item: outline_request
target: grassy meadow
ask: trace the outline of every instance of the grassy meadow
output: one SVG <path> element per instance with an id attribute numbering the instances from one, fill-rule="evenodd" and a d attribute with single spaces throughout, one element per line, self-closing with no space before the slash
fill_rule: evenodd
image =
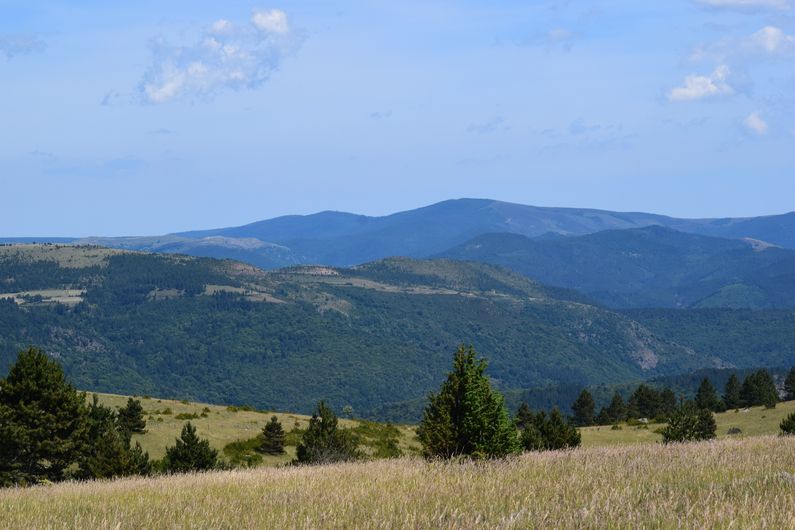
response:
<path id="1" fill-rule="evenodd" d="M 223 406 L 153 398 L 139 397 L 146 414 L 147 434 L 133 436 L 154 459 L 162 458 L 166 445 L 173 445 L 186 420 L 184 414 L 198 416 L 189 420 L 197 427 L 199 435 L 209 440 L 212 446 L 220 450 L 230 442 L 247 440 L 255 437 L 272 415 L 277 415 L 287 433 L 296 426 L 300 429 L 306 428 L 309 417 L 304 415 L 241 410 Z M 719 438 L 731 437 L 738 438 L 779 433 L 780 422 L 789 414 L 795 411 L 795 401 L 778 403 L 776 409 L 753 408 L 716 414 L 717 434 Z M 592 447 L 660 442 L 662 436 L 656 432 L 664 424 L 651 424 L 643 426 L 632 426 L 623 423 L 620 430 L 615 430 L 608 426 L 590 427 L 581 429 L 583 447 Z M 400 432 L 398 439 L 400 449 L 407 455 L 419 454 L 420 446 L 413 426 L 395 425 Z M 263 465 L 276 466 L 291 461 L 295 455 L 295 445 L 287 445 L 286 454 L 281 456 L 263 456 Z M 114 407 L 121 407 L 127 402 L 127 396 L 107 394 L 98 394 L 101 403 Z M 340 418 L 341 427 L 351 428 L 361 425 L 360 421 Z M 741 433 L 731 435 L 727 432 L 732 428 L 739 428 Z"/>
<path id="2" fill-rule="evenodd" d="M 110 482 L 66 483 L 0 491 L 0 520 L 6 528 L 472 528 L 794 528 L 795 524 L 795 437 L 763 436 L 681 445 L 638 444 L 530 454 L 499 462 L 458 464 L 428 463 L 415 457 L 318 467 L 263 468 L 205 474 L 126 479 Z"/>

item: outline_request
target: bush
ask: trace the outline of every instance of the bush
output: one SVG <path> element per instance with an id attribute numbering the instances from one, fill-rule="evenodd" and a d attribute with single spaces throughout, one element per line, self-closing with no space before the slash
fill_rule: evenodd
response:
<path id="1" fill-rule="evenodd" d="M 795 413 L 792 413 L 784 419 L 780 424 L 781 434 L 784 435 L 795 435 Z"/>
<path id="2" fill-rule="evenodd" d="M 579 432 L 573 424 L 563 417 L 559 410 L 555 407 L 548 416 L 543 411 L 533 416 L 532 420 L 523 430 L 521 436 L 521 442 L 524 449 L 528 451 L 537 451 L 554 450 L 577 447 L 581 444 L 581 437 Z"/>
<path id="3" fill-rule="evenodd" d="M 180 438 L 176 439 L 176 445 L 166 448 L 166 454 L 162 463 L 163 470 L 168 473 L 180 473 L 211 470 L 218 468 L 217 451 L 210 447 L 208 440 L 199 438 L 193 425 L 188 421 L 183 427 Z"/>
<path id="4" fill-rule="evenodd" d="M 668 426 L 662 432 L 664 443 L 696 441 L 712 439 L 716 437 L 716 424 L 712 412 L 706 409 L 700 409 L 691 402 L 683 402 L 671 416 Z"/>
<path id="5" fill-rule="evenodd" d="M 201 416 L 195 413 L 180 413 L 175 416 L 175 419 L 180 420 L 186 420 L 197 419 Z"/>

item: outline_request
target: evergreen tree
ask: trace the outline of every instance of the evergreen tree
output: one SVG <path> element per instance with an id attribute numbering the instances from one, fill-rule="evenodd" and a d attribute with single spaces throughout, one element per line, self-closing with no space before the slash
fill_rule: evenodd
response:
<path id="1" fill-rule="evenodd" d="M 767 370 L 762 369 L 749 375 L 743 382 L 740 393 L 741 401 L 744 406 L 754 406 L 763 405 L 768 408 L 774 408 L 778 400 L 778 392 L 775 386 L 775 383 Z"/>
<path id="2" fill-rule="evenodd" d="M 795 367 L 793 367 L 788 373 L 784 382 L 785 400 L 790 401 L 795 400 Z"/>
<path id="3" fill-rule="evenodd" d="M 143 451 L 139 443 L 131 447 L 130 432 L 120 429 L 117 414 L 113 409 L 99 404 L 97 396 L 93 395 L 93 403 L 88 407 L 88 443 L 80 464 L 80 477 L 85 478 L 109 478 L 133 475 L 148 475 L 151 470 L 148 454 Z"/>
<path id="4" fill-rule="evenodd" d="M 606 410 L 606 416 L 610 425 L 619 422 L 624 421 L 626 418 L 627 411 L 625 403 L 621 395 L 617 392 L 616 392 Z"/>
<path id="5" fill-rule="evenodd" d="M 20 353 L 5 379 L 0 382 L 0 461 L 0 485 L 31 484 L 44 480 L 55 481 L 64 479 L 66 470 L 78 461 L 86 444 L 87 430 L 85 395 L 78 392 L 67 382 L 61 367 L 40 350 L 32 348 Z"/>
<path id="6" fill-rule="evenodd" d="M 664 418 L 667 420 L 675 411 L 677 407 L 677 402 L 675 393 L 670 388 L 666 387 L 659 393 L 659 407 L 654 417 L 657 418 Z"/>
<path id="7" fill-rule="evenodd" d="M 528 425 L 533 423 L 535 417 L 532 411 L 527 403 L 523 402 L 518 409 L 516 414 L 515 421 L 516 426 L 519 430 L 523 430 Z"/>
<path id="8" fill-rule="evenodd" d="M 332 410 L 326 405 L 324 401 L 320 401 L 297 448 L 297 463 L 306 464 L 322 464 L 354 460 L 359 457 L 356 441 L 349 431 L 338 428 L 338 419 Z"/>
<path id="9" fill-rule="evenodd" d="M 452 372 L 449 373 L 438 394 L 431 394 L 421 423 L 417 432 L 427 458 L 450 458 L 460 456 L 483 458 L 503 457 L 520 450 L 516 428 L 505 409 L 502 395 L 492 389 L 488 380 L 484 374 L 487 364 L 485 360 L 476 358 L 475 349 L 462 346 L 455 353 Z"/>
<path id="10" fill-rule="evenodd" d="M 545 448 L 549 450 L 556 450 L 575 447 L 579 446 L 581 442 L 581 437 L 579 432 L 575 426 L 566 420 L 556 407 L 551 412 L 547 421 L 544 422 L 541 428 L 541 434 L 544 441 Z"/>
<path id="11" fill-rule="evenodd" d="M 574 423 L 578 426 L 589 426 L 594 424 L 595 407 L 595 403 L 591 394 L 587 389 L 583 389 L 577 399 L 571 407 L 574 415 Z"/>
<path id="12" fill-rule="evenodd" d="M 708 410 L 704 409 L 700 409 L 692 402 L 687 401 L 681 404 L 671 416 L 668 424 L 662 432 L 663 439 L 663 443 L 682 442 L 704 440 L 715 438 L 716 426 L 713 414 Z"/>
<path id="13" fill-rule="evenodd" d="M 285 433 L 281 424 L 276 416 L 272 416 L 271 420 L 265 426 L 262 431 L 262 442 L 259 450 L 263 453 L 273 455 L 279 455 L 284 453 L 285 437 Z"/>
<path id="14" fill-rule="evenodd" d="M 725 387 L 725 392 L 723 398 L 724 403 L 727 409 L 737 409 L 742 405 L 741 394 L 741 384 L 737 376 L 733 373 L 728 380 Z"/>
<path id="15" fill-rule="evenodd" d="M 781 422 L 780 427 L 782 435 L 795 435 L 795 411 L 789 415 Z"/>
<path id="16" fill-rule="evenodd" d="M 721 411 L 724 408 L 722 403 L 718 397 L 715 389 L 707 377 L 705 377 L 702 381 L 697 392 L 695 399 L 696 406 L 700 408 L 715 412 Z"/>
<path id="17" fill-rule="evenodd" d="M 628 417 L 635 418 L 655 418 L 659 415 L 660 407 L 660 396 L 658 392 L 645 384 L 641 384 L 630 397 L 628 404 Z"/>
<path id="18" fill-rule="evenodd" d="M 118 422 L 120 430 L 132 434 L 142 434 L 146 432 L 146 421 L 144 418 L 144 411 L 140 401 L 129 397 L 126 406 L 118 410 Z"/>
<path id="19" fill-rule="evenodd" d="M 195 427 L 188 421 L 183 427 L 180 438 L 176 439 L 175 445 L 166 448 L 166 454 L 162 462 L 163 470 L 169 473 L 181 473 L 197 471 L 206 471 L 218 468 L 217 451 L 210 447 L 208 440 L 198 438 Z"/>

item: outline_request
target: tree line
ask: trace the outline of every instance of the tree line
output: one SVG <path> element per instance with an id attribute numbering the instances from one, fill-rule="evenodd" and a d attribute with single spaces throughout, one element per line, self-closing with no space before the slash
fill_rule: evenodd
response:
<path id="1" fill-rule="evenodd" d="M 59 364 L 40 350 L 33 348 L 21 352 L 5 379 L 0 380 L 0 486 L 24 485 L 73 479 L 87 479 L 202 471 L 229 468 L 208 441 L 199 437 L 194 426 L 187 421 L 174 445 L 167 447 L 162 461 L 152 461 L 138 442 L 132 443 L 132 435 L 147 432 L 143 408 L 138 400 L 129 398 L 125 406 L 115 409 L 100 404 L 96 395 L 89 404 L 85 393 L 79 392 L 67 381 Z M 743 383 L 730 381 L 722 400 L 705 379 L 694 401 L 677 400 L 667 388 L 660 391 L 640 384 L 625 406 L 619 394 L 595 416 L 593 399 L 585 389 L 573 405 L 574 417 L 567 417 L 557 410 L 534 412 L 524 403 L 513 418 L 507 412 L 502 394 L 493 389 L 485 372 L 488 364 L 470 347 L 461 346 L 454 355 L 453 367 L 437 393 L 432 393 L 417 432 L 426 459 L 500 458 L 526 451 L 558 450 L 577 447 L 582 443 L 578 427 L 597 423 L 601 417 L 615 423 L 633 417 L 664 417 L 668 424 L 663 432 L 664 443 L 714 438 L 716 432 L 713 411 L 727 408 L 736 394 L 740 403 L 770 403 L 772 379 L 761 371 L 749 376 Z M 352 430 L 341 428 L 333 411 L 323 400 L 319 402 L 303 434 L 291 464 L 326 464 L 363 458 Z M 263 454 L 284 455 L 286 433 L 275 415 L 262 429 L 257 450 Z M 785 382 L 786 399 L 795 399 L 795 369 L 791 370 Z M 781 424 L 782 433 L 795 434 L 795 413 Z"/>

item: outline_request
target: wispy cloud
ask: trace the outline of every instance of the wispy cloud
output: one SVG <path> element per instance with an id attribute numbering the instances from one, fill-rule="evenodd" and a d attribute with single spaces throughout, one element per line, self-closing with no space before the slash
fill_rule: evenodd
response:
<path id="1" fill-rule="evenodd" d="M 34 35 L 0 35 L 0 55 L 4 55 L 9 60 L 17 56 L 22 55 L 40 52 L 44 51 L 46 47 L 46 43 L 41 39 Z"/>
<path id="2" fill-rule="evenodd" d="M 795 55 L 795 36 L 787 33 L 779 27 L 768 25 L 753 33 L 742 37 L 725 38 L 713 43 L 697 47 L 691 54 L 690 60 L 699 61 L 706 59 L 715 60 L 722 62 L 764 58 L 783 58 Z"/>
<path id="3" fill-rule="evenodd" d="M 735 89 L 729 84 L 730 68 L 724 64 L 716 68 L 711 74 L 705 75 L 692 74 L 686 77 L 681 86 L 674 88 L 668 92 L 667 96 L 669 101 L 674 102 L 684 102 L 731 95 L 735 93 Z"/>
<path id="4" fill-rule="evenodd" d="M 301 42 L 301 36 L 290 26 L 287 14 L 280 10 L 255 10 L 249 20 L 239 24 L 220 18 L 203 31 L 194 44 L 187 46 L 172 46 L 162 37 L 152 42 L 153 62 L 145 74 L 139 86 L 140 97 L 145 103 L 156 104 L 187 98 L 204 98 L 226 89 L 236 90 L 257 88 L 269 79 L 280 66 L 284 56 L 295 50 Z"/>
<path id="5" fill-rule="evenodd" d="M 763 136 L 767 134 L 769 130 L 768 124 L 761 116 L 759 112 L 755 111 L 748 115 L 743 122 L 743 124 L 748 131 L 758 136 Z"/>
<path id="6" fill-rule="evenodd" d="M 510 127 L 503 116 L 495 116 L 483 121 L 470 124 L 467 128 L 468 132 L 480 135 L 490 134 L 499 131 L 506 131 L 510 129 Z"/>
<path id="7" fill-rule="evenodd" d="M 558 50 L 569 51 L 573 48 L 574 44 L 581 36 L 580 34 L 571 30 L 561 27 L 555 27 L 543 33 L 532 35 L 526 38 L 521 44 L 528 46 L 540 46 L 549 51 Z"/>
<path id="8" fill-rule="evenodd" d="M 713 8 L 746 11 L 773 10 L 783 11 L 790 9 L 791 5 L 790 0 L 696 0 L 697 3 L 703 6 Z"/>

